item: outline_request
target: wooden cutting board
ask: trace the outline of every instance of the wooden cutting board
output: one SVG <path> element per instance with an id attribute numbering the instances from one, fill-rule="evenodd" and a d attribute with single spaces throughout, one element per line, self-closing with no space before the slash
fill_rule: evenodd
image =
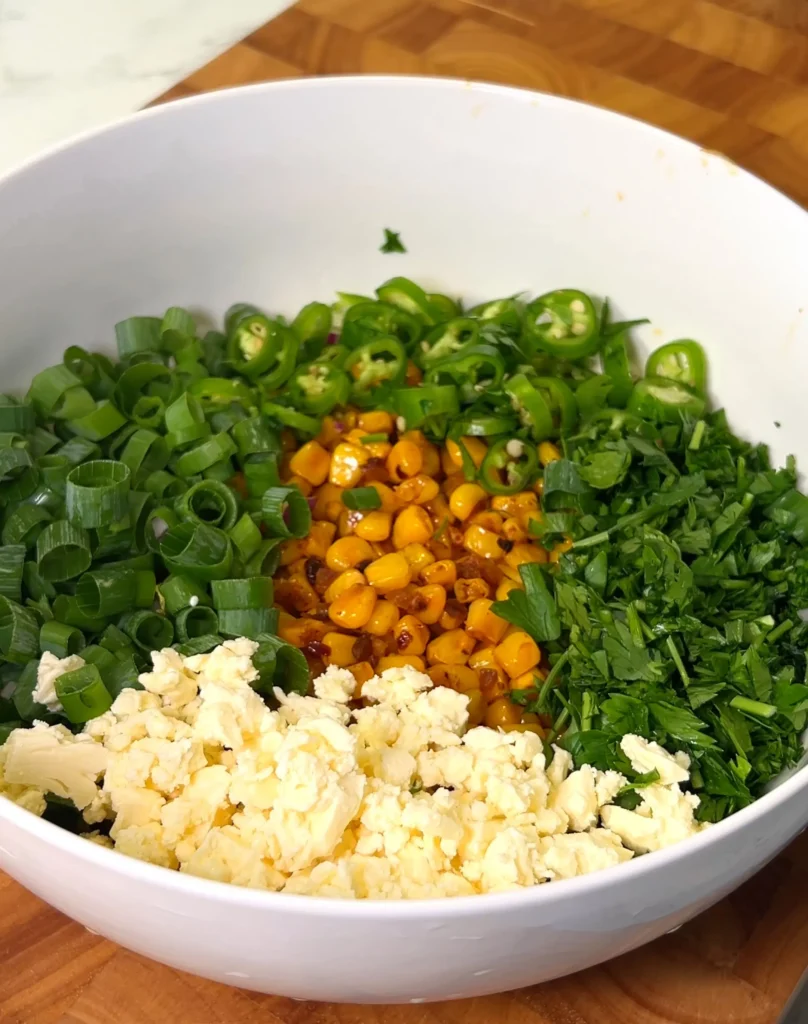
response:
<path id="1" fill-rule="evenodd" d="M 375 73 L 437 74 L 514 84 L 575 97 L 636 116 L 722 152 L 803 203 L 808 203 L 808 0 L 377 0 L 303 0 L 161 97 L 158 102 L 243 83 L 316 74 Z M 379 1008 L 319 1005 L 248 993 L 184 975 L 129 953 L 84 930 L 0 874 L 0 1023 L 5 1024 L 364 1024 L 542 1024 L 774 1024 L 808 964 L 808 832 L 746 886 L 674 934 L 602 966 L 565 979 L 507 995 L 432 1006 Z"/>

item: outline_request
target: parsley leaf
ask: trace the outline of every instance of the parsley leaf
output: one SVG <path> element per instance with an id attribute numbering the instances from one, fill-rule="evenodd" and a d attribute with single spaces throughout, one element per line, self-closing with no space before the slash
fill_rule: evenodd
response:
<path id="1" fill-rule="evenodd" d="M 519 572 L 525 591 L 514 589 L 510 591 L 505 601 L 495 601 L 491 608 L 493 613 L 524 630 L 538 643 L 556 640 L 561 634 L 561 626 L 555 601 L 547 586 L 543 570 L 539 564 L 529 563 L 519 566 Z"/>
<path id="2" fill-rule="evenodd" d="M 400 238 L 400 234 L 388 228 L 384 228 L 384 242 L 380 247 L 380 251 L 387 254 L 392 253 L 404 253 L 407 251 Z"/>

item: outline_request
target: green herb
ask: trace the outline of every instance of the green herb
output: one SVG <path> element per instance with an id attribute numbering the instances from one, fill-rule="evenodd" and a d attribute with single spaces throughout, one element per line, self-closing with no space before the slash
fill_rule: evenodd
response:
<path id="1" fill-rule="evenodd" d="M 399 233 L 395 232 L 388 228 L 384 228 L 384 241 L 380 248 L 381 253 L 404 253 L 407 251 L 400 239 Z"/>

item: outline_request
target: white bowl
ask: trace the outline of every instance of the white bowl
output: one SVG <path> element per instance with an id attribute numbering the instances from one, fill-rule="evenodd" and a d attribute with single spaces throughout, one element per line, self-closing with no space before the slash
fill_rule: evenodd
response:
<path id="1" fill-rule="evenodd" d="M 648 344 L 685 335 L 704 340 L 718 396 L 748 437 L 771 442 L 775 456 L 808 454 L 808 327 L 808 218 L 795 204 L 732 165 L 662 131 L 592 107 L 519 90 L 445 80 L 362 78 L 284 82 L 219 93 L 148 111 L 53 151 L 0 183 L 0 323 L 3 337 L 2 390 L 24 386 L 70 344 L 111 347 L 112 324 L 127 316 L 182 304 L 215 316 L 241 298 L 284 313 L 339 289 L 362 292 L 399 272 L 470 299 L 571 285 L 612 297 L 621 313 L 654 318 L 643 339 Z M 173 873 L 94 846 L 0 799 L 0 867 L 77 921 L 142 954 L 218 981 L 298 998 L 360 1002 L 412 1002 L 474 996 L 540 982 L 616 956 L 681 924 L 735 888 L 777 853 L 808 821 L 808 772 L 802 770 L 752 806 L 686 843 L 603 872 L 508 894 L 396 903 L 334 901 L 247 890 Z M 379 254 L 384 226 L 401 231 L 407 255 Z"/>

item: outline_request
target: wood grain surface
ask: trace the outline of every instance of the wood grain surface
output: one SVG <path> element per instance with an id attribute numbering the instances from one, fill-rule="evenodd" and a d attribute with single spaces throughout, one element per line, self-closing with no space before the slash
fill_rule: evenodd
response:
<path id="1" fill-rule="evenodd" d="M 808 198 L 808 0 L 303 0 L 159 98 L 158 102 L 243 83 L 316 74 L 385 73 L 446 75 L 514 84 L 574 97 L 641 118 L 722 152 L 804 204 Z M 304 1003 L 240 991 L 182 974 L 126 952 L 73 923 L 0 874 L 0 1023 L 14 1024 L 491 1024 L 774 1024 L 808 964 L 808 832 L 747 885 L 679 931 L 617 960 L 574 976 L 516 993 L 446 1004 L 381 1008 Z"/>

